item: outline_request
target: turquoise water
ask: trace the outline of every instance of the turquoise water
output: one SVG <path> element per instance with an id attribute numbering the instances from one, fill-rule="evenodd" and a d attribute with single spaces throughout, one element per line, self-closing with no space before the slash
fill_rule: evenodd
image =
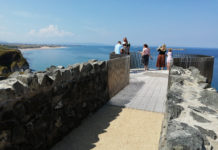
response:
<path id="1" fill-rule="evenodd" d="M 28 61 L 30 65 L 30 68 L 37 71 L 40 70 L 44 70 L 48 67 L 52 65 L 59 65 L 67 67 L 68 65 L 77 63 L 86 62 L 91 59 L 106 60 L 110 59 L 109 58 L 109 53 L 113 51 L 114 47 L 115 46 L 87 46 L 84 45 L 80 46 L 73 46 L 64 48 L 48 49 L 39 50 L 23 51 L 22 52 L 24 56 Z M 214 56 L 215 58 L 214 66 L 214 70 L 212 86 L 216 88 L 218 91 L 218 47 L 217 49 L 209 48 L 185 48 L 185 50 L 180 52 L 182 53 L 189 54 L 198 54 Z M 150 68 L 155 68 L 156 59 L 155 59 L 157 55 L 156 48 L 157 47 L 151 47 L 151 53 L 154 58 L 154 59 L 150 61 Z M 132 46 L 130 51 L 137 51 L 142 49 L 142 47 Z"/>

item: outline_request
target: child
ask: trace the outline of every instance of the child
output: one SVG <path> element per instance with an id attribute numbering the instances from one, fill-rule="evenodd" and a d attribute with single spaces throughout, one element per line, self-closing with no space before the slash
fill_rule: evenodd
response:
<path id="1" fill-rule="evenodd" d="M 172 48 L 170 48 L 168 49 L 167 58 L 167 69 L 169 70 L 170 69 L 170 65 L 173 60 L 172 55 Z"/>

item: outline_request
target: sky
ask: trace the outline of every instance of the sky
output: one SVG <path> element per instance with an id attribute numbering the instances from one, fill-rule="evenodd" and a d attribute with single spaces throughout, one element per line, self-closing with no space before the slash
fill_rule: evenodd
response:
<path id="1" fill-rule="evenodd" d="M 0 0 L 0 41 L 24 43 L 57 44 L 72 44 L 93 43 L 110 45 L 114 45 L 118 40 L 122 41 L 123 37 L 127 37 L 129 42 L 133 45 L 142 45 L 144 42 L 151 46 L 156 46 L 165 43 L 170 46 L 187 47 L 209 47 L 218 48 L 218 0 Z"/>

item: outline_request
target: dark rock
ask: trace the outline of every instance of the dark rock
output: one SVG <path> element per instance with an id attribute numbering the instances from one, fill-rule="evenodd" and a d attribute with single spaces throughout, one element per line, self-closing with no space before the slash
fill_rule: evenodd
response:
<path id="1" fill-rule="evenodd" d="M 200 106 L 199 108 L 203 113 L 207 112 L 208 113 L 213 114 L 217 113 L 215 110 L 211 109 L 208 107 Z"/>
<path id="2" fill-rule="evenodd" d="M 211 86 L 207 83 L 199 83 L 199 86 L 204 89 L 209 88 Z"/>
<path id="3" fill-rule="evenodd" d="M 19 95 L 24 93 L 25 88 L 23 84 L 22 84 L 18 81 L 16 81 L 12 86 L 16 93 L 19 94 Z"/>
<path id="4" fill-rule="evenodd" d="M 166 136 L 167 139 L 164 148 L 161 149 L 166 150 L 205 150 L 204 141 L 202 136 L 200 132 L 196 129 L 187 125 L 188 124 L 178 122 L 173 120 L 168 123 L 168 128 Z"/>
<path id="5" fill-rule="evenodd" d="M 21 144 L 27 142 L 27 139 L 25 137 L 25 129 L 19 126 L 18 126 L 14 128 L 13 127 L 12 134 L 12 138 L 13 144 Z"/>
<path id="6" fill-rule="evenodd" d="M 11 78 L 16 78 L 19 74 L 20 76 L 20 72 L 18 71 L 14 72 L 8 77 Z"/>
<path id="7" fill-rule="evenodd" d="M 71 105 L 67 105 L 65 109 L 64 110 L 65 114 L 69 117 L 75 117 L 76 115 L 75 110 L 74 112 L 74 107 Z"/>
<path id="8" fill-rule="evenodd" d="M 99 61 L 95 59 L 90 59 L 92 60 L 88 60 L 88 63 L 93 63 Z"/>
<path id="9" fill-rule="evenodd" d="M 200 93 L 201 95 L 201 97 L 199 99 L 200 102 L 215 109 L 217 109 L 218 107 L 218 93 L 214 91 L 205 90 Z"/>
<path id="10" fill-rule="evenodd" d="M 168 94 L 167 92 L 167 97 L 168 101 L 172 101 L 174 103 L 179 103 L 183 102 L 182 96 L 180 95 L 182 95 L 182 91 L 178 89 L 174 89 L 176 88 L 173 89 L 172 87 L 172 90 L 169 90 Z"/>
<path id="11" fill-rule="evenodd" d="M 30 84 L 32 80 L 33 76 L 32 74 L 22 74 L 24 75 L 20 75 L 16 77 L 18 80 L 27 85 L 31 85 Z"/>
<path id="12" fill-rule="evenodd" d="M 55 70 L 52 72 L 47 72 L 47 74 L 53 81 L 54 79 L 54 82 L 58 83 L 62 81 L 61 75 L 61 71 L 59 70 Z"/>
<path id="13" fill-rule="evenodd" d="M 201 109 L 191 106 L 188 106 L 188 108 L 192 109 L 194 111 L 201 113 L 203 113 Z"/>
<path id="14" fill-rule="evenodd" d="M 55 107 L 56 110 L 59 109 L 63 108 L 63 104 L 61 100 L 60 103 L 59 101 Z"/>
<path id="15" fill-rule="evenodd" d="M 70 70 L 66 69 L 60 70 L 61 72 L 61 80 L 66 82 L 67 80 L 67 82 L 72 80 L 72 76 Z"/>
<path id="16" fill-rule="evenodd" d="M 78 79 L 79 79 L 80 75 L 80 64 L 76 64 L 72 66 L 67 67 L 70 69 L 70 70 L 74 81 Z"/>
<path id="17" fill-rule="evenodd" d="M 26 109 L 23 103 L 22 102 L 18 102 L 13 106 L 13 110 L 17 113 L 14 115 L 16 115 L 18 119 L 23 120 L 23 118 L 24 118 L 26 113 Z"/>
<path id="18" fill-rule="evenodd" d="M 94 69 L 95 72 L 98 72 L 100 70 L 98 62 L 94 62 L 93 64 L 92 62 L 92 65 Z"/>
<path id="19" fill-rule="evenodd" d="M 0 101 L 3 101 L 9 99 L 14 98 L 15 95 L 15 91 L 11 88 L 13 87 L 3 87 L 5 88 L 0 88 L 0 93 L 1 97 L 0 95 Z"/>
<path id="20" fill-rule="evenodd" d="M 82 76 L 86 76 L 89 75 L 89 74 L 93 68 L 93 66 L 89 63 L 84 63 L 80 65 L 80 71 L 82 75 Z"/>
<path id="21" fill-rule="evenodd" d="M 170 81 L 174 84 L 177 83 L 181 84 L 177 86 L 183 85 L 185 78 L 186 77 L 178 76 L 174 76 L 172 75 L 170 79 L 172 80 Z"/>
<path id="22" fill-rule="evenodd" d="M 83 109 L 84 108 L 88 105 L 87 104 L 85 101 L 82 105 Z"/>
<path id="23" fill-rule="evenodd" d="M 217 137 L 216 133 L 212 130 L 207 130 L 199 126 L 195 125 L 195 127 L 197 127 L 201 133 L 206 135 L 210 137 L 215 140 L 217 139 Z"/>
<path id="24" fill-rule="evenodd" d="M 0 144 L 1 148 L 0 146 L 1 149 L 6 149 L 10 144 L 9 143 L 11 135 L 11 132 L 7 130 L 3 130 L 5 131 L 0 131 Z"/>
<path id="25" fill-rule="evenodd" d="M 46 71 L 51 72 L 55 71 L 57 68 L 57 67 L 53 65 L 48 68 L 46 68 Z"/>
<path id="26" fill-rule="evenodd" d="M 182 106 L 178 105 L 168 105 L 168 114 L 170 117 L 170 119 L 173 119 L 178 118 L 181 113 L 184 109 Z"/>
<path id="27" fill-rule="evenodd" d="M 54 81 L 50 78 L 49 77 L 49 76 L 44 73 L 37 73 L 38 82 L 41 86 L 46 87 L 47 86 L 51 86 L 53 82 Z"/>
<path id="28" fill-rule="evenodd" d="M 26 69 L 24 72 L 24 74 L 27 74 L 32 73 L 31 69 Z"/>
<path id="29" fill-rule="evenodd" d="M 0 76 L 0 81 L 3 80 L 4 80 L 8 77 L 2 76 Z"/>
<path id="30" fill-rule="evenodd" d="M 195 120 L 202 123 L 207 123 L 212 122 L 208 120 L 201 116 L 197 114 L 192 111 L 191 110 L 190 114 L 193 118 Z"/>
<path id="31" fill-rule="evenodd" d="M 1 121 L 12 120 L 14 119 L 12 118 L 17 118 L 14 116 L 16 116 L 13 110 L 6 110 L 2 112 Z"/>
<path id="32" fill-rule="evenodd" d="M 27 73 L 29 74 L 25 74 L 17 76 L 17 79 L 21 82 L 26 85 L 29 90 L 30 93 L 30 91 L 34 92 L 38 90 L 37 89 L 39 88 L 38 78 L 37 75 L 32 73 Z"/>
<path id="33" fill-rule="evenodd" d="M 103 71 L 107 69 L 107 65 L 106 61 L 100 61 L 98 62 L 100 70 L 104 70 Z"/>

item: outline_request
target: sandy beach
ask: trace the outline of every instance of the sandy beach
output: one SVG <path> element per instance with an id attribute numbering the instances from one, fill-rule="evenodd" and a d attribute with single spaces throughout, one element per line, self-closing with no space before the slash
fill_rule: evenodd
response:
<path id="1" fill-rule="evenodd" d="M 59 46 L 51 47 L 47 46 L 43 46 L 39 48 L 32 48 L 18 49 L 21 51 L 25 51 L 38 50 L 43 50 L 52 49 L 61 48 L 65 48 L 67 47 Z"/>

